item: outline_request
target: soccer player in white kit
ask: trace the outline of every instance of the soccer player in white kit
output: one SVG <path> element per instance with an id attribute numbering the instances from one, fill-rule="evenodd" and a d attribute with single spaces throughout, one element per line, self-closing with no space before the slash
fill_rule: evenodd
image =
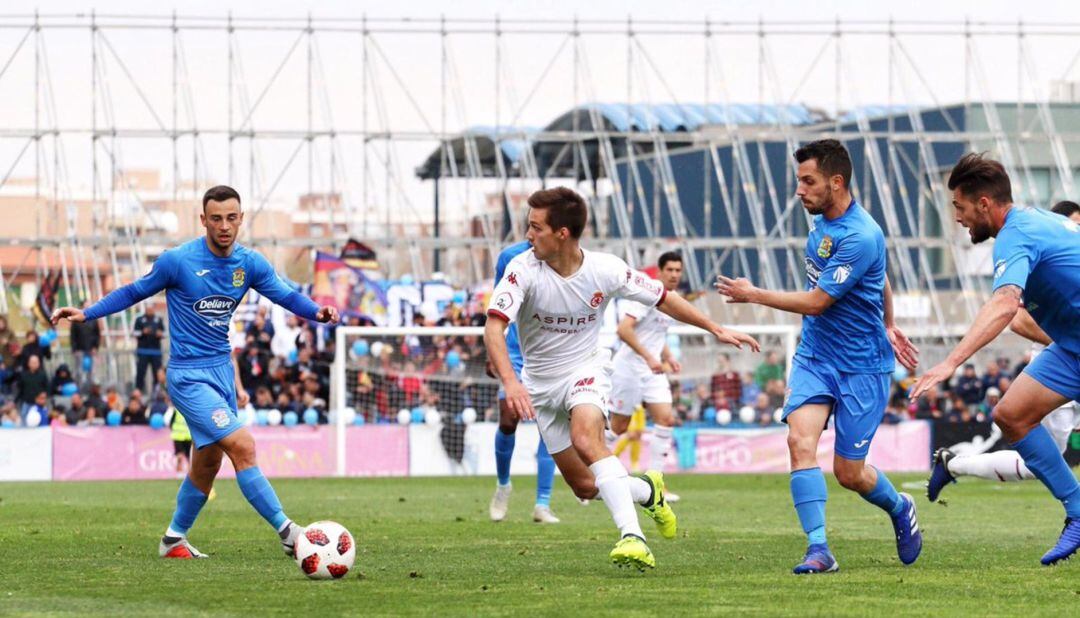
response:
<path id="1" fill-rule="evenodd" d="M 625 315 L 619 322 L 617 333 L 624 344 L 615 354 L 613 361 L 610 431 L 609 442 L 626 432 L 637 404 L 644 402 L 646 411 L 655 423 L 650 444 L 650 467 L 660 470 L 671 448 L 674 422 L 671 387 L 665 374 L 665 367 L 673 373 L 679 373 L 682 367 L 671 355 L 667 345 L 667 331 L 674 320 L 657 308 L 631 301 Z M 682 277 L 683 265 L 681 254 L 666 251 L 658 260 L 660 282 L 668 293 L 676 290 Z M 673 503 L 679 499 L 676 495 L 667 490 L 665 499 Z"/>
<path id="2" fill-rule="evenodd" d="M 613 255 L 582 250 L 578 243 L 587 223 L 587 207 L 583 198 L 570 189 L 560 187 L 531 194 L 527 236 L 533 247 L 512 260 L 492 294 L 484 337 L 488 355 L 505 390 L 509 407 L 523 419 L 536 419 L 539 430 L 563 477 L 579 499 L 602 498 L 622 536 L 609 556 L 618 566 L 655 567 L 655 559 L 647 545 L 634 508 L 635 502 L 644 508 L 666 539 L 676 536 L 677 518 L 664 498 L 663 475 L 652 470 L 642 477 L 630 477 L 621 462 L 611 454 L 604 441 L 611 369 L 610 354 L 598 345 L 605 305 L 613 298 L 623 298 L 658 307 L 668 315 L 711 332 L 721 342 L 760 350 L 756 341 L 747 335 L 720 327 L 678 295 L 669 293 L 658 283 Z M 503 332 L 510 322 L 517 322 L 524 363 L 521 382 L 516 376 L 509 357 Z"/>
<path id="3" fill-rule="evenodd" d="M 940 448 L 934 454 L 934 463 L 927 485 L 927 495 L 930 501 L 936 501 L 944 487 L 962 477 L 968 476 L 1004 482 L 1011 482 L 1036 479 L 1035 474 L 1027 467 L 1019 453 L 1014 450 L 1004 450 L 968 455 L 954 453 L 948 449 Z M 1080 426 L 1080 404 L 1069 402 L 1044 417 L 1041 421 L 1064 456 L 1072 432 Z M 1033 342 L 1031 360 L 1053 342 L 1038 325 L 1026 310 L 1020 308 L 1010 325 L 1010 329 Z M 1050 210 L 1080 223 L 1080 205 L 1070 201 L 1063 201 L 1054 205 Z M 995 432 L 1000 432 L 995 424 Z"/>

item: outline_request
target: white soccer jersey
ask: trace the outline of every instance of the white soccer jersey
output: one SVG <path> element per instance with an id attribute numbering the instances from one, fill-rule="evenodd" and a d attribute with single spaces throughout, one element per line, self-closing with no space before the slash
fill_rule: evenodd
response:
<path id="1" fill-rule="evenodd" d="M 561 377 L 594 360 L 599 351 L 599 337 L 606 305 L 613 298 L 622 298 L 639 302 L 651 307 L 660 304 L 666 296 L 664 286 L 642 273 L 632 269 L 621 259 L 613 255 L 583 250 L 583 262 L 578 271 L 565 279 L 536 257 L 532 249 L 514 258 L 507 267 L 503 278 L 492 293 L 487 313 L 517 324 L 524 361 L 524 370 L 533 378 L 547 379 Z"/>
<path id="2" fill-rule="evenodd" d="M 671 317 L 652 306 L 648 306 L 635 302 L 627 303 L 626 315 L 636 318 L 634 326 L 636 336 L 643 347 L 656 358 L 660 359 L 662 352 L 667 340 L 667 330 L 675 322 Z M 639 374 L 648 374 L 652 373 L 642 357 L 635 352 L 629 345 L 623 343 L 616 353 L 614 358 L 616 369 L 625 366 Z"/>

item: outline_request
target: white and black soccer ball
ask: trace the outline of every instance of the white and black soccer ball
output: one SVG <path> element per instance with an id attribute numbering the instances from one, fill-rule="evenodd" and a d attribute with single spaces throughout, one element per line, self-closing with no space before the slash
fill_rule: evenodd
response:
<path id="1" fill-rule="evenodd" d="M 311 579 L 341 579 L 351 570 L 355 560 L 356 548 L 354 539 L 348 530 L 338 523 L 330 521 L 318 521 L 309 525 L 297 539 L 295 545 L 295 555 L 296 561 L 302 572 Z"/>

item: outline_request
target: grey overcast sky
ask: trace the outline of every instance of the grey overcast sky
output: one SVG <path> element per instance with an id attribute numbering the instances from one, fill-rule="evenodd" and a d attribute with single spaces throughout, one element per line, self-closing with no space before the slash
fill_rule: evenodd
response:
<path id="1" fill-rule="evenodd" d="M 759 64 L 757 37 L 744 35 L 713 38 L 707 89 L 702 35 L 639 35 L 628 72 L 626 36 L 598 35 L 582 37 L 579 81 L 575 99 L 572 54 L 564 34 L 507 34 L 502 38 L 500 93 L 495 97 L 494 40 L 489 25 L 477 24 L 478 33 L 449 36 L 447 80 L 441 70 L 438 34 L 374 34 L 367 104 L 367 128 L 398 131 L 459 130 L 468 126 L 500 123 L 540 127 L 578 101 L 713 102 L 803 102 L 831 113 L 864 104 L 958 102 L 966 96 L 1002 100 L 1030 99 L 1056 79 L 1080 80 L 1080 36 L 1031 35 L 1023 45 L 1032 70 L 1019 70 L 1017 36 L 980 35 L 975 42 L 985 83 L 965 79 L 962 36 L 902 33 L 891 86 L 888 37 L 853 33 L 842 40 L 838 82 L 835 47 L 826 34 L 768 36 L 769 64 Z M 909 0 L 905 2 L 834 1 L 698 2 L 684 1 L 466 1 L 362 2 L 191 0 L 176 4 L 143 0 L 4 2 L 0 24 L 24 24 L 12 14 L 48 14 L 169 15 L 175 7 L 182 16 L 305 17 L 309 11 L 318 18 L 432 17 L 539 20 L 560 18 L 660 20 L 762 20 L 787 23 L 789 31 L 810 20 L 960 22 L 965 20 L 1015 23 L 1020 18 L 1037 32 L 1072 24 L 1080 34 L 1080 1 L 973 1 Z M 167 30 L 103 30 L 97 125 L 147 129 L 173 126 L 172 41 Z M 266 93 L 246 125 L 257 130 L 304 130 L 307 125 L 307 43 L 295 32 L 239 32 L 233 48 L 243 72 L 234 74 L 233 125 L 238 125 L 263 89 Z M 290 204 L 310 186 L 317 191 L 333 186 L 355 201 L 364 191 L 360 141 L 342 138 L 334 157 L 338 167 L 331 175 L 329 146 L 317 139 L 312 159 L 296 139 L 260 140 L 253 159 L 245 139 L 233 144 L 233 182 L 244 191 L 263 195 L 277 182 L 271 201 Z M 89 29 L 46 30 L 38 49 L 44 69 L 39 124 L 74 129 L 91 126 Z M 183 31 L 181 43 L 187 70 L 181 72 L 175 124 L 180 128 L 223 129 L 228 125 L 227 43 L 221 30 Z M 326 32 L 315 36 L 312 128 L 344 130 L 363 128 L 359 34 Z M 366 201 L 376 209 L 426 216 L 432 191 L 411 176 L 435 142 L 405 142 L 371 157 Z M 0 80 L 0 116 L 6 129 L 34 127 L 34 44 L 25 44 Z M 128 139 L 102 145 L 98 156 L 115 158 L 117 166 L 161 168 L 167 184 L 173 179 L 173 148 L 167 139 Z M 62 142 L 67 186 L 89 186 L 91 147 L 86 135 L 70 134 Z M 209 135 L 202 138 L 197 175 L 228 180 L 227 140 Z M 54 158 L 47 141 L 38 153 L 32 147 L 15 168 L 17 175 L 33 174 L 35 153 L 49 174 Z M 189 137 L 177 141 L 179 179 L 191 179 L 196 160 Z M 0 68 L 11 57 L 26 29 L 0 27 Z M 25 139 L 0 139 L 0 175 L 6 172 L 25 144 Z M 450 198 L 476 205 L 482 189 L 451 192 Z M 283 68 L 271 87 L 265 88 L 279 64 Z M 389 156 L 393 177 L 380 159 Z"/>

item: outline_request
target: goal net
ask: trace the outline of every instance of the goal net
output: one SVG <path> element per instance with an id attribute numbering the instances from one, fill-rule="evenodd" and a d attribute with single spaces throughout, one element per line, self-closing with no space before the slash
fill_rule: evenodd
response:
<path id="1" fill-rule="evenodd" d="M 483 327 L 339 327 L 336 331 L 336 356 L 332 372 L 331 422 L 337 425 L 338 474 L 344 474 L 345 427 L 358 424 L 397 423 L 431 434 L 432 453 L 425 453 L 410 436 L 410 457 L 413 473 L 484 473 L 493 465 L 490 450 L 471 446 L 465 427 L 477 423 L 497 423 L 499 382 L 486 374 L 488 357 L 483 342 Z M 718 407 L 736 411 L 747 404 L 746 395 L 766 394 L 774 400 L 783 398 L 786 374 L 790 368 L 799 330 L 795 325 L 737 325 L 731 326 L 755 337 L 763 346 L 760 354 L 719 344 L 711 335 L 695 327 L 680 325 L 669 329 L 668 346 L 681 365 L 681 372 L 669 374 L 678 411 L 687 422 L 713 420 Z M 765 388 L 748 387 L 746 393 L 735 385 L 748 382 L 770 351 L 784 364 L 780 379 L 771 381 Z M 620 344 L 613 330 L 604 331 L 600 345 L 615 350 Z M 519 451 L 528 451 L 528 446 L 520 445 Z"/>

